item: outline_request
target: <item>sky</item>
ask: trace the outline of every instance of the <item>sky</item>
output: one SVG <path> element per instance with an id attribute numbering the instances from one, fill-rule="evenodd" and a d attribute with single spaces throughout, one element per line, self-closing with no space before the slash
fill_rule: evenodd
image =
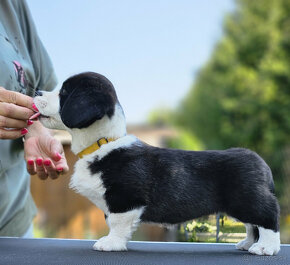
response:
<path id="1" fill-rule="evenodd" d="M 210 57 L 215 44 L 222 35 L 222 27 L 224 15 L 234 10 L 234 0 L 147 0 L 140 1 L 132 0 L 55 0 L 49 1 L 27 0 L 40 37 L 52 60 L 60 86 L 69 76 L 86 71 L 93 71 L 105 75 L 114 85 L 120 102 L 124 110 L 128 123 L 133 124 L 145 123 L 151 111 L 160 107 L 175 108 L 187 94 L 193 83 L 198 70 L 203 66 Z"/>

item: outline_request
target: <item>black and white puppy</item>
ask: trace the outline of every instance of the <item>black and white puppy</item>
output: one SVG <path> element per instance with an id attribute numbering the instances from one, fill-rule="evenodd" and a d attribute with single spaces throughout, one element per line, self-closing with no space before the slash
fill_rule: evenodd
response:
<path id="1" fill-rule="evenodd" d="M 125 117 L 112 83 L 102 75 L 91 72 L 86 72 L 69 78 L 64 82 L 60 91 L 50 92 L 43 92 L 42 96 L 37 96 L 34 101 L 41 114 L 40 119 L 43 125 L 49 128 L 67 130 L 72 136 L 72 150 L 75 154 L 79 154 L 84 150 L 89 150 L 99 140 L 104 138 L 112 140 L 102 144 L 98 144 L 99 148 L 83 154 L 76 164 L 70 185 L 74 190 L 88 198 L 98 207 L 104 211 L 110 230 L 108 235 L 98 240 L 94 245 L 94 250 L 107 251 L 115 251 L 126 250 L 126 244 L 139 223 L 146 222 L 164 224 L 176 224 L 202 216 L 219 212 L 223 212 L 245 223 L 247 238 L 237 244 L 237 248 L 258 255 L 273 255 L 278 253 L 280 249 L 279 216 L 279 206 L 274 193 L 274 186 L 271 170 L 261 157 L 248 149 L 236 148 L 220 151 L 188 151 L 159 148 L 151 146 L 126 133 Z"/>

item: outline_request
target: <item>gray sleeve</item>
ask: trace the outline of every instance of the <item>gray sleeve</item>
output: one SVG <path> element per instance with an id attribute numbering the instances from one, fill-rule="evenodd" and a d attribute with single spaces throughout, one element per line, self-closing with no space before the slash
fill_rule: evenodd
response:
<path id="1" fill-rule="evenodd" d="M 27 5 L 26 1 L 23 0 L 18 2 L 19 6 L 19 10 L 18 8 L 20 22 L 24 36 L 33 66 L 35 74 L 35 89 L 44 90 L 49 91 L 54 89 L 57 83 L 57 79 L 54 71 L 52 63 L 45 48 L 44 47 L 39 37 L 29 9 Z"/>

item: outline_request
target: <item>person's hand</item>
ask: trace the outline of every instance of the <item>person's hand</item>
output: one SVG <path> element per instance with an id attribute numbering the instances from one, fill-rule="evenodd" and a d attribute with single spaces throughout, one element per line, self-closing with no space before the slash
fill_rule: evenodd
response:
<path id="1" fill-rule="evenodd" d="M 24 144 L 25 158 L 27 165 L 27 169 L 30 174 L 33 175 L 37 174 L 39 178 L 44 180 L 49 177 L 53 179 L 58 178 L 59 174 L 65 173 L 68 171 L 68 167 L 63 148 L 61 143 L 50 135 L 46 134 L 42 134 L 44 135 L 32 136 L 27 139 Z"/>
<path id="2" fill-rule="evenodd" d="M 35 113 L 33 110 L 33 98 L 30 97 L 17 92 L 7 90 L 0 86 L 0 139 L 15 139 L 20 137 L 24 135 L 28 132 L 26 128 L 27 126 L 32 124 L 33 122 L 29 121 L 29 117 L 30 117 Z"/>

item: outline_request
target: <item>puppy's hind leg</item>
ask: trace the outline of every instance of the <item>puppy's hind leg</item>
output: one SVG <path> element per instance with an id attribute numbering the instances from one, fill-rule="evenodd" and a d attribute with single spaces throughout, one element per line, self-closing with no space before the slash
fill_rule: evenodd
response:
<path id="1" fill-rule="evenodd" d="M 127 250 L 126 244 L 131 237 L 133 232 L 135 231 L 140 221 L 140 217 L 143 212 L 143 208 L 141 208 L 122 213 L 113 213 L 109 214 L 106 220 L 110 228 L 110 231 L 108 235 L 100 239 L 94 244 L 93 249 L 100 251 L 122 251 Z"/>
<path id="2" fill-rule="evenodd" d="M 251 224 L 245 224 L 246 230 L 247 235 L 245 239 L 236 244 L 236 248 L 240 250 L 248 250 L 257 240 L 258 235 L 257 234 L 256 236 L 255 230 L 257 230 L 257 227 Z"/>
<path id="3" fill-rule="evenodd" d="M 248 251 L 253 254 L 260 255 L 275 255 L 279 252 L 280 248 L 280 232 L 269 229 L 266 229 L 262 227 L 258 227 L 259 231 L 259 238 L 258 242 L 253 244 L 249 249 Z"/>
<path id="4" fill-rule="evenodd" d="M 257 220 L 256 224 L 258 225 L 259 234 L 259 238 L 258 242 L 253 244 L 248 251 L 253 254 L 260 255 L 275 255 L 279 252 L 280 248 L 280 243 L 279 220 L 279 214 L 280 210 L 278 202 L 276 198 L 271 193 L 263 202 L 263 208 L 261 202 L 259 203 L 260 209 L 255 212 L 260 214 L 260 216 L 257 216 Z"/>
<path id="5" fill-rule="evenodd" d="M 279 252 L 280 248 L 280 243 L 279 220 L 279 214 L 280 210 L 278 202 L 276 198 L 273 194 L 264 197 L 263 201 L 258 202 L 259 207 L 257 207 L 255 212 L 256 216 L 256 220 L 255 224 L 258 226 L 259 234 L 259 240 L 250 247 L 248 251 L 253 254 L 260 255 L 275 255 Z"/>

